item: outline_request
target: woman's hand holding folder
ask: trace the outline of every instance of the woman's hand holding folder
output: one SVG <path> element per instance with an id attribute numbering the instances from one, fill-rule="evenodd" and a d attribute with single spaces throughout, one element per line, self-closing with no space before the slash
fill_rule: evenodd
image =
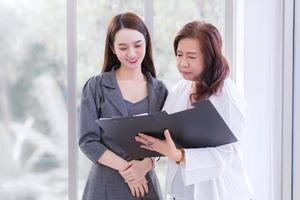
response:
<path id="1" fill-rule="evenodd" d="M 136 141 L 142 143 L 141 148 L 147 149 L 147 150 L 159 152 L 161 154 L 162 154 L 175 161 L 179 161 L 181 160 L 183 155 L 181 150 L 177 148 L 174 142 L 168 129 L 167 128 L 164 132 L 165 140 L 161 140 L 145 134 L 141 133 L 138 134 L 135 138 Z"/>

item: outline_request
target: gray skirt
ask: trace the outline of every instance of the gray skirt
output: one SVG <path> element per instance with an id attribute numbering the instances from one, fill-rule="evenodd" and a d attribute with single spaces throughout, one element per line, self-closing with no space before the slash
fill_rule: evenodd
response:
<path id="1" fill-rule="evenodd" d="M 143 198 L 139 198 L 133 197 L 127 183 L 125 183 L 123 177 L 115 170 L 100 164 L 93 164 L 93 165 L 89 174 L 87 182 L 84 190 L 82 199 L 85 200 L 135 200 L 139 199 L 148 200 L 162 200 L 162 195 L 159 183 L 156 175 L 154 170 L 149 171 L 146 176 L 148 183 L 149 193 L 144 196 Z"/>

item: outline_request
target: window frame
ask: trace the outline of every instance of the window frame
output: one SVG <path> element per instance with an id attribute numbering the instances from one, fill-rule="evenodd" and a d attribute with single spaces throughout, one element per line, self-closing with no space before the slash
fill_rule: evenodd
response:
<path id="1" fill-rule="evenodd" d="M 299 37 L 300 31 L 300 5 L 299 1 L 294 1 L 294 41 L 294 83 L 294 103 L 293 112 L 294 110 L 293 121 L 293 183 L 292 181 L 293 188 L 293 192 L 292 194 L 293 200 L 300 199 L 300 189 L 299 191 L 300 185 L 300 123 L 299 125 L 300 117 L 300 87 L 299 89 L 300 83 L 300 60 L 299 56 L 297 57 L 296 55 L 299 55 L 300 49 L 300 35 Z"/>
<path id="2" fill-rule="evenodd" d="M 67 31 L 66 35 L 67 43 L 67 93 L 68 123 L 68 200 L 78 200 L 78 163 L 77 159 L 78 153 L 78 149 L 76 133 L 77 128 L 76 123 L 77 119 L 76 110 L 76 87 L 77 57 L 77 34 L 77 1 L 75 0 L 67 0 L 66 12 L 67 16 Z"/>
<path id="3" fill-rule="evenodd" d="M 294 58 L 294 5 L 294 0 L 286 0 L 282 2 L 283 14 L 282 19 L 282 27 L 283 25 L 282 33 L 283 37 L 282 42 L 282 73 L 282 109 L 281 118 L 282 122 L 281 139 L 281 179 L 281 200 L 288 200 L 292 199 L 293 181 L 293 140 L 293 112 L 294 108 L 293 101 L 293 88 Z"/>

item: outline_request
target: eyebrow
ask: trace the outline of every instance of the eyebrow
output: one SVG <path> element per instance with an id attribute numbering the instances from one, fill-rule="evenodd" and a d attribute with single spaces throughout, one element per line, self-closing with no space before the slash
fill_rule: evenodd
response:
<path id="1" fill-rule="evenodd" d="M 194 55 L 195 54 L 196 56 L 197 52 L 192 52 L 190 51 L 185 53 L 189 54 L 193 54 Z M 184 53 L 182 51 L 178 50 L 177 49 L 177 53 Z"/>
<path id="2" fill-rule="evenodd" d="M 119 43 L 118 46 L 127 45 L 129 44 L 123 43 Z M 139 41 L 135 41 L 134 44 L 136 44 L 142 42 L 142 40 L 137 40 Z"/>

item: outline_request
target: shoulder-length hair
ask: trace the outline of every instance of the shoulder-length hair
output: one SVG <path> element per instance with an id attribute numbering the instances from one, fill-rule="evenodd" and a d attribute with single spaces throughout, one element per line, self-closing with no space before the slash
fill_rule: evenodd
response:
<path id="1" fill-rule="evenodd" d="M 113 52 L 113 46 L 115 38 L 116 33 L 121 29 L 125 28 L 132 29 L 138 31 L 143 34 L 144 38 L 145 38 L 146 48 L 145 56 L 142 62 L 142 71 L 149 71 L 153 77 L 156 77 L 156 73 L 155 68 L 153 61 L 152 54 L 152 49 L 150 35 L 148 30 L 146 26 L 141 18 L 135 14 L 130 12 L 125 13 L 114 16 L 110 22 L 107 33 L 106 38 L 105 47 L 104 60 L 102 68 L 102 72 L 106 72 L 111 70 L 115 65 L 120 65 L 120 62 L 117 57 Z"/>
<path id="2" fill-rule="evenodd" d="M 198 40 L 200 49 L 203 56 L 204 66 L 203 72 L 201 74 L 195 81 L 196 88 L 195 92 L 191 94 L 191 99 L 196 101 L 205 99 L 220 92 L 224 84 L 224 80 L 226 79 L 229 74 L 229 66 L 227 61 L 222 53 L 222 41 L 221 36 L 219 32 L 216 27 L 211 24 L 201 21 L 194 21 L 184 25 L 180 31 L 177 34 L 174 40 L 174 49 L 176 57 L 177 53 L 178 44 L 180 40 L 186 38 L 190 38 Z"/>

